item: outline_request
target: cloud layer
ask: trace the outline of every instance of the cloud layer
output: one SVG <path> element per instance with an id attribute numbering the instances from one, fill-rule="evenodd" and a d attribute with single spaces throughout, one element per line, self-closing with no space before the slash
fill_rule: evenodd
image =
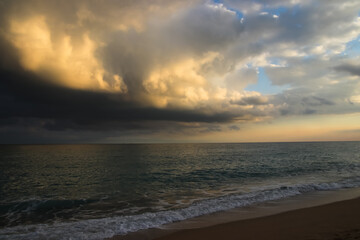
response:
<path id="1" fill-rule="evenodd" d="M 21 142 L 20 135 L 25 136 L 28 142 L 35 141 L 72 142 L 101 141 L 105 139 L 127 136 L 132 139 L 141 136 L 173 136 L 205 134 L 222 131 L 241 131 L 243 124 L 274 121 L 288 116 L 335 115 L 358 113 L 360 109 L 359 52 L 360 21 L 358 14 L 360 3 L 356 1 L 249 1 L 150 1 L 116 1 L 82 0 L 78 1 L 4 0 L 0 2 L 0 47 L 2 54 L 0 58 L 0 96 L 1 100 L 0 131 L 4 137 L 1 142 Z M 265 85 L 278 90 L 270 95 L 263 90 Z M 269 82 L 265 83 L 260 71 L 265 73 Z"/>

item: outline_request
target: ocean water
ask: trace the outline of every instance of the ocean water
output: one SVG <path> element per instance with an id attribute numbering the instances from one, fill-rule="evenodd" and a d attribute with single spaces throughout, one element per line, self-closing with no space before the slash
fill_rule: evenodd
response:
<path id="1" fill-rule="evenodd" d="M 206 214 L 267 201 L 280 199 L 311 192 L 356 187 L 360 187 L 360 142 L 315 142 L 311 143 L 186 144 L 131 144 L 109 145 L 0 145 L 0 239 L 101 239 L 118 234 L 124 234 Z"/>

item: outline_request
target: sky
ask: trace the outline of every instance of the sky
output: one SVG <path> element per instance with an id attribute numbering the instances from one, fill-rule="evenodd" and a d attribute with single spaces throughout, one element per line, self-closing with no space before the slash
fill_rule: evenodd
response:
<path id="1" fill-rule="evenodd" d="M 0 144 L 93 143 L 203 142 L 344 141 L 360 140 L 360 1 L 354 0 L 112 0 L 0 0 Z"/>

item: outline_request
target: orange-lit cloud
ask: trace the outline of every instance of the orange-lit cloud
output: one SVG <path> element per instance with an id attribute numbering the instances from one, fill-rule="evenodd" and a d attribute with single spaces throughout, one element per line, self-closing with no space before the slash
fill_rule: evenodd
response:
<path id="1" fill-rule="evenodd" d="M 283 1 L 211 1 L 195 0 L 181 1 L 111 0 L 47 1 L 39 0 L 19 1 L 1 1 L 0 18 L 0 44 L 3 54 L 0 60 L 0 73 L 4 80 L 0 97 L 11 103 L 2 107 L 10 114 L 1 117 L 9 122 L 19 121 L 18 125 L 35 124 L 37 128 L 51 131 L 55 129 L 80 131 L 117 129 L 128 134 L 170 135 L 179 138 L 204 139 L 208 136 L 231 141 L 259 141 L 337 138 L 329 133 L 348 135 L 347 121 L 340 117 L 360 113 L 360 78 L 359 55 L 360 19 L 358 15 L 359 2 L 348 0 L 339 2 L 333 1 Z M 320 129 L 322 123 L 317 120 L 327 118 L 336 119 L 340 123 L 328 124 Z M 357 129 L 357 124 L 353 122 L 350 129 Z M 321 14 L 325 11 L 334 14 Z"/>
<path id="2" fill-rule="evenodd" d="M 98 44 L 91 40 L 88 34 L 84 33 L 80 40 L 75 42 L 70 35 L 63 34 L 54 38 L 47 24 L 45 16 L 37 16 L 21 21 L 15 19 L 10 21 L 10 27 L 6 37 L 20 52 L 20 62 L 24 68 L 44 76 L 58 84 L 77 89 L 104 90 L 122 92 L 126 92 L 127 88 L 121 77 L 117 75 L 108 76 L 100 61 L 95 56 Z M 108 78 L 106 82 L 105 78 Z"/>

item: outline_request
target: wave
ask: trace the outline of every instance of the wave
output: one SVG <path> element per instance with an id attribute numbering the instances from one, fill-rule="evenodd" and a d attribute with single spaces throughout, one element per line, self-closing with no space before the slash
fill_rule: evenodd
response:
<path id="1" fill-rule="evenodd" d="M 63 214 L 62 218 L 66 218 L 65 213 L 66 211 L 69 215 L 68 219 L 71 215 L 70 212 L 80 208 L 84 205 L 99 201 L 95 199 L 68 200 L 61 199 L 57 200 L 51 199 L 47 199 L 43 200 L 34 198 L 32 199 L 26 199 L 14 202 L 6 203 L 0 203 L 0 217 L 6 221 L 1 220 L 0 223 L 9 226 L 15 225 L 17 222 L 22 221 L 43 222 L 48 219 L 55 218 L 59 214 Z"/>
<path id="2" fill-rule="evenodd" d="M 277 200 L 315 191 L 334 190 L 346 188 L 360 187 L 360 177 L 358 177 L 337 182 L 325 183 L 299 184 L 288 186 L 280 186 L 270 189 L 260 190 L 244 194 L 234 194 L 211 199 L 203 200 L 196 202 L 185 208 L 180 209 L 155 212 L 149 212 L 137 215 L 111 217 L 105 218 L 84 220 L 73 222 L 61 222 L 50 224 L 37 224 L 8 227 L 0 229 L 0 239 L 91 239 L 102 239 L 111 237 L 115 235 L 122 235 L 140 230 L 159 227 L 162 225 L 212 213 L 255 204 L 273 200 Z"/>

